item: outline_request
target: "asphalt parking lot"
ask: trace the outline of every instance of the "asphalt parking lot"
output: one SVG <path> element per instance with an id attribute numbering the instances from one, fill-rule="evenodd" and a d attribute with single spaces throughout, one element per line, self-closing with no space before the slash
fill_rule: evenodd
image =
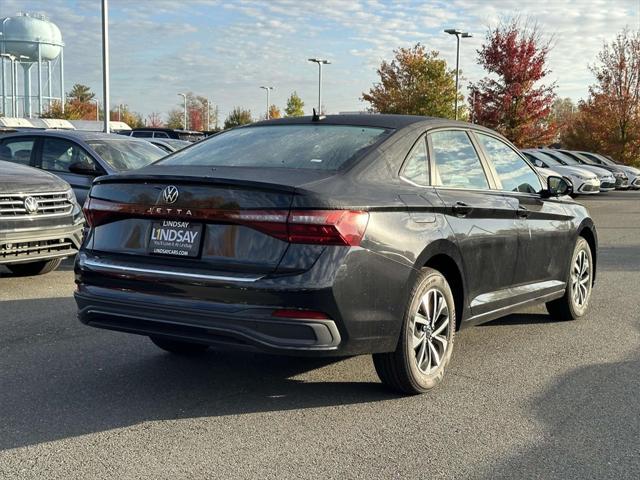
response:
<path id="1" fill-rule="evenodd" d="M 176 358 L 157 349 L 146 338 L 87 328 L 75 319 L 72 264 L 68 262 L 59 271 L 40 277 L 16 279 L 0 268 L 0 479 L 178 478 L 430 478 L 508 479 L 640 478 L 640 192 L 614 192 L 583 200 L 596 220 L 600 242 L 598 278 L 589 314 L 578 322 L 555 323 L 540 306 L 460 333 L 445 383 L 430 394 L 402 399 L 381 387 L 368 356 L 333 361 L 212 352 L 198 358 Z"/>

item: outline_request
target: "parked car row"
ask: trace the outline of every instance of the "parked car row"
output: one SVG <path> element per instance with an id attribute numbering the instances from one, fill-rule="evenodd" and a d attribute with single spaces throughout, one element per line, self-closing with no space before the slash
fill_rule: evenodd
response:
<path id="1" fill-rule="evenodd" d="M 572 151 L 560 149 L 542 148 L 538 149 L 526 149 L 522 151 L 544 176 L 554 172 L 563 176 L 573 183 L 573 195 L 588 194 L 593 194 L 615 190 L 640 189 L 640 169 L 633 167 L 618 164 L 612 160 L 601 155 L 588 152 Z"/>

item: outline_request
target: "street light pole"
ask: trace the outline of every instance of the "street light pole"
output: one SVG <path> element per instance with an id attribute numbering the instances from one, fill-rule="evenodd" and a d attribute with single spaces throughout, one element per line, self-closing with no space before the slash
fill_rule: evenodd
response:
<path id="1" fill-rule="evenodd" d="M 456 52 L 456 66 L 455 89 L 455 119 L 458 120 L 458 103 L 459 81 L 459 71 L 460 49 L 460 38 L 470 38 L 473 36 L 467 32 L 463 32 L 457 29 L 447 29 L 443 32 L 456 36 L 457 41 Z"/>
<path id="2" fill-rule="evenodd" d="M 17 116 L 15 112 L 15 94 L 15 84 L 16 86 L 15 78 L 16 70 L 14 64 L 16 57 L 10 54 L 4 53 L 0 53 L 0 60 L 2 63 L 2 83 L 3 105 L 2 111 L 3 115 L 8 116 L 5 109 L 6 107 L 6 103 L 7 91 L 5 83 L 4 64 L 4 58 L 8 58 L 10 63 L 9 64 L 10 71 L 11 99 L 11 103 L 10 105 L 13 118 Z"/>
<path id="3" fill-rule="evenodd" d="M 270 95 L 271 89 L 272 91 L 274 87 L 270 86 L 262 86 L 259 88 L 266 90 L 267 96 L 267 104 L 266 119 L 268 120 L 270 117 Z"/>
<path id="4" fill-rule="evenodd" d="M 319 74 L 318 81 L 318 107 L 317 114 L 320 115 L 322 114 L 321 110 L 322 104 L 322 64 L 326 65 L 332 63 L 326 59 L 316 58 L 309 58 L 308 61 L 313 63 L 317 63 L 319 68 L 318 73 Z"/>
<path id="5" fill-rule="evenodd" d="M 187 98 L 186 94 L 182 93 L 178 93 L 178 95 L 183 97 L 184 103 L 183 122 L 183 129 L 187 131 Z"/>
<path id="6" fill-rule="evenodd" d="M 110 105 L 109 72 L 109 50 L 108 27 L 108 0 L 102 0 L 102 39 L 103 73 L 103 97 L 104 119 L 104 125 L 103 129 L 105 133 L 109 133 L 110 129 L 109 123 L 110 119 Z M 64 99 L 62 99 L 63 104 L 64 106 Z"/>

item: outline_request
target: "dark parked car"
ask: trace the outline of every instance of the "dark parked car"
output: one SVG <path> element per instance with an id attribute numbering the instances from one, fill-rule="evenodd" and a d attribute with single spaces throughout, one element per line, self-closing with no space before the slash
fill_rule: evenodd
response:
<path id="1" fill-rule="evenodd" d="M 198 131 L 164 128 L 141 127 L 126 131 L 121 131 L 120 134 L 134 137 L 147 139 L 151 138 L 164 139 L 175 139 L 192 142 L 196 142 L 205 138 L 205 134 Z"/>
<path id="2" fill-rule="evenodd" d="M 77 300 L 80 320 L 88 325 L 150 336 L 155 345 L 174 353 L 194 353 L 212 346 L 237 349 L 254 349 L 283 354 L 338 356 L 371 353 L 382 382 L 406 393 L 424 392 L 440 382 L 451 356 L 457 329 L 491 320 L 527 305 L 545 301 L 552 316 L 566 321 L 586 314 L 595 276 L 597 239 L 595 227 L 586 209 L 565 195 L 572 192 L 566 180 L 551 175 L 544 186 L 532 166 L 509 142 L 491 130 L 466 123 L 412 116 L 378 115 L 341 115 L 322 118 L 301 117 L 268 121 L 226 131 L 139 170 L 96 179 L 85 211 L 91 230 L 76 263 Z"/>
<path id="3" fill-rule="evenodd" d="M 0 146 L 6 147 L 0 153 L 0 159 L 49 171 L 65 180 L 71 185 L 80 204 L 84 203 L 94 177 L 142 167 L 165 156 L 167 152 L 145 141 L 128 138 L 115 134 L 108 134 L 97 132 L 48 130 L 32 130 L 0 136 Z"/>
<path id="4" fill-rule="evenodd" d="M 169 154 L 182 149 L 192 144 L 192 142 L 181 140 L 173 139 L 151 138 L 147 138 L 146 141 L 160 148 Z"/>
<path id="5" fill-rule="evenodd" d="M 84 221 L 81 210 L 69 185 L 54 175 L 25 166 L 0 161 L 0 263 L 17 275 L 33 275 L 47 273 L 58 267 L 62 259 L 76 254 L 80 246 Z M 0 154 L 8 147 L 0 146 Z"/>

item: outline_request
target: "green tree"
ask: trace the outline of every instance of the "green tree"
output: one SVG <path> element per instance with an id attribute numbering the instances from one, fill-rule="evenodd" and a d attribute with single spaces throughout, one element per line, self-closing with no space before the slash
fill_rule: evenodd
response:
<path id="1" fill-rule="evenodd" d="M 552 105 L 552 117 L 553 121 L 557 127 L 557 135 L 556 140 L 560 140 L 565 136 L 567 131 L 571 128 L 575 118 L 577 108 L 571 98 L 565 97 L 567 98 L 557 98 Z"/>
<path id="2" fill-rule="evenodd" d="M 296 117 L 304 115 L 304 103 L 298 95 L 296 91 L 294 91 L 287 100 L 286 108 L 284 109 L 285 117 Z"/>
<path id="3" fill-rule="evenodd" d="M 91 101 L 95 98 L 95 94 L 91 90 L 91 88 L 85 85 L 81 84 L 74 84 L 70 92 L 67 93 L 67 96 L 70 101 L 76 101 L 80 103 L 86 103 Z"/>
<path id="4" fill-rule="evenodd" d="M 167 128 L 176 129 L 182 129 L 184 125 L 183 124 L 183 110 L 175 108 L 168 112 L 168 116 L 166 124 Z"/>
<path id="5" fill-rule="evenodd" d="M 425 47 L 419 43 L 412 47 L 394 50 L 394 59 L 389 62 L 384 60 L 377 71 L 380 78 L 367 93 L 363 93 L 362 100 L 371 104 L 370 111 L 382 113 L 409 114 L 451 118 L 455 118 L 455 70 L 448 68 L 445 60 L 439 58 L 439 53 L 435 51 L 427 52 Z M 464 112 L 464 107 L 459 107 L 459 114 Z M 463 96 L 458 95 L 460 105 Z"/>
<path id="6" fill-rule="evenodd" d="M 248 124 L 253 122 L 250 110 L 239 107 L 235 107 L 229 114 L 225 120 L 224 125 L 224 129 L 227 129 L 239 126 Z"/>

